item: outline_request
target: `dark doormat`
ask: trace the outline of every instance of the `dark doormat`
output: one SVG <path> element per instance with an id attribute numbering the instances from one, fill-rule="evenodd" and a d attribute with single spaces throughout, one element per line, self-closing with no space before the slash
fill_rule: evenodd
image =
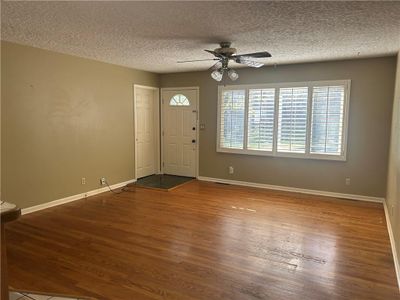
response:
<path id="1" fill-rule="evenodd" d="M 194 178 L 181 176 L 162 174 L 154 174 L 156 175 L 152 175 L 138 179 L 135 185 L 141 187 L 151 188 L 156 189 L 167 190 L 165 191 L 171 190 L 179 186 L 188 182 L 192 181 Z"/>

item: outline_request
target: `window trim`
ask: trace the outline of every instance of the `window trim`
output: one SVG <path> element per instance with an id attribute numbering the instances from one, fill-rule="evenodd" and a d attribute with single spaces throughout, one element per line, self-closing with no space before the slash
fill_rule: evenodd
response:
<path id="1" fill-rule="evenodd" d="M 229 153 L 246 155 L 267 156 L 289 158 L 315 159 L 320 160 L 347 161 L 347 146 L 348 138 L 349 116 L 350 100 L 351 82 L 350 78 L 345 80 L 331 80 L 317 81 L 295 82 L 291 82 L 260 84 L 232 85 L 218 85 L 217 118 L 217 140 L 216 151 L 222 153 Z M 248 123 L 249 89 L 259 89 L 261 88 L 275 88 L 274 137 L 272 151 L 257 150 L 224 148 L 220 146 L 221 138 L 221 99 L 223 91 L 228 90 L 245 90 L 245 100 L 244 147 L 247 146 Z M 344 86 L 343 128 L 342 129 L 342 155 L 326 154 L 316 154 L 310 153 L 311 127 L 312 109 L 312 104 L 313 88 L 321 86 L 334 86 L 339 85 Z M 277 152 L 277 146 L 278 122 L 279 108 L 279 96 L 280 88 L 290 88 L 293 87 L 308 87 L 308 106 L 306 137 L 306 153 L 293 153 Z"/>

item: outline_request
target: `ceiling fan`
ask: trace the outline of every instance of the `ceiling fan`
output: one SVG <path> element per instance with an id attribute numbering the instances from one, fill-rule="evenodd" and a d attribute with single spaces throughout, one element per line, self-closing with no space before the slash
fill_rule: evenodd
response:
<path id="1" fill-rule="evenodd" d="M 179 61 L 176 63 L 182 63 L 204 61 L 218 61 L 208 70 L 212 70 L 211 77 L 217 81 L 221 81 L 223 77 L 224 73 L 227 73 L 230 79 L 234 81 L 238 79 L 239 75 L 236 71 L 228 67 L 229 61 L 231 60 L 237 63 L 246 65 L 250 67 L 258 68 L 264 65 L 263 63 L 253 60 L 257 58 L 264 58 L 271 57 L 271 54 L 265 51 L 263 52 L 259 52 L 243 54 L 236 54 L 236 49 L 231 47 L 231 42 L 220 42 L 220 48 L 213 50 L 204 50 L 207 52 L 215 56 L 215 58 L 207 59 L 189 60 L 183 61 Z"/>

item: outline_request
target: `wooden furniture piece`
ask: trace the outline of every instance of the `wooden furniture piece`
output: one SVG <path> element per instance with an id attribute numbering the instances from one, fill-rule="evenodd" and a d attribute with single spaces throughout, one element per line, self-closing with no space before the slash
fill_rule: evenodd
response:
<path id="1" fill-rule="evenodd" d="M 21 215 L 21 209 L 15 205 L 7 202 L 2 202 L 1 205 L 0 215 L 1 223 L 1 296 L 0 300 L 9 300 L 8 278 L 7 269 L 7 255 L 6 250 L 5 227 L 5 223 L 15 220 Z"/>

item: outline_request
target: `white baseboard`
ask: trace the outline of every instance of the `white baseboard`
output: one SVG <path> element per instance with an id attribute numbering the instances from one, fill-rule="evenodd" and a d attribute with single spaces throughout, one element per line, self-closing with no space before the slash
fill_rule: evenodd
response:
<path id="1" fill-rule="evenodd" d="M 45 203 L 30 207 L 22 209 L 21 212 L 22 215 L 30 213 L 48 208 L 56 206 L 81 199 L 98 194 L 109 191 L 109 189 L 107 186 L 101 188 L 82 193 L 56 200 Z M 127 181 L 111 185 L 110 188 L 112 189 L 116 189 L 124 186 L 130 183 L 136 182 L 136 179 L 132 179 Z"/>
<path id="2" fill-rule="evenodd" d="M 199 176 L 198 179 L 203 181 L 207 181 L 221 183 L 236 185 L 253 187 L 283 191 L 300 193 L 331 197 L 348 199 L 365 201 L 383 203 L 384 199 L 385 198 L 366 196 L 362 195 L 346 194 L 326 191 L 306 189 L 290 187 L 273 185 L 258 183 L 249 182 L 233 180 L 216 178 L 207 177 Z"/>
<path id="3" fill-rule="evenodd" d="M 391 247 L 393 255 L 394 262 L 397 279 L 399 290 L 400 292 L 400 269 L 399 258 L 397 257 L 396 246 L 393 232 L 391 224 L 389 217 L 389 212 L 386 201 L 384 201 L 383 206 L 384 204 L 384 208 L 387 225 L 389 235 L 390 239 Z"/>

